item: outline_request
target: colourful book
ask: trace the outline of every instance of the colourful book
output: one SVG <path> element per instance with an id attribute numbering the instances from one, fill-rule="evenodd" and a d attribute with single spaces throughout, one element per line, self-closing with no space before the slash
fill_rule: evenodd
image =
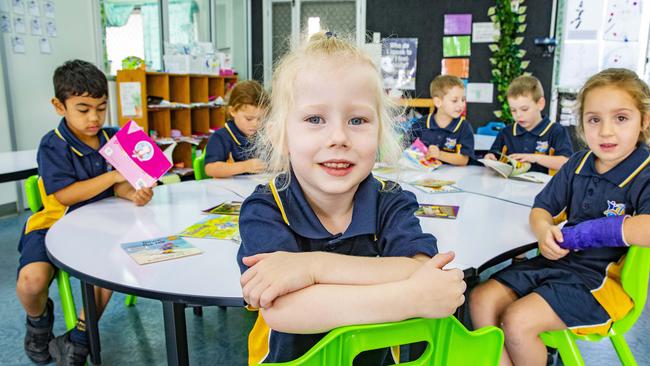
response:
<path id="1" fill-rule="evenodd" d="M 99 152 L 107 161 L 111 165 L 122 174 L 127 181 L 136 189 L 153 186 L 159 178 L 167 172 L 172 167 L 172 163 L 167 159 L 162 151 L 156 144 L 143 130 L 138 124 L 133 121 L 129 121 L 101 148 Z"/>
<path id="2" fill-rule="evenodd" d="M 431 171 L 441 166 L 442 162 L 434 158 L 427 158 L 428 151 L 428 147 L 417 137 L 411 146 L 404 150 L 402 160 L 405 164 L 407 166 L 420 170 L 424 170 Z"/>
<path id="3" fill-rule="evenodd" d="M 426 193 L 452 193 L 461 192 L 461 190 L 453 185 L 455 181 L 432 179 L 433 178 L 423 178 L 409 183 L 417 188 Z"/>
<path id="4" fill-rule="evenodd" d="M 238 223 L 238 216 L 228 215 L 210 215 L 205 218 L 185 229 L 180 235 L 186 237 L 211 239 L 232 240 L 237 242 L 241 241 L 239 234 Z"/>
<path id="5" fill-rule="evenodd" d="M 132 258 L 139 264 L 146 264 L 184 257 L 203 253 L 200 249 L 192 245 L 181 237 L 175 235 L 160 238 L 121 244 L 122 247 L 126 252 Z"/>
<path id="6" fill-rule="evenodd" d="M 238 216 L 240 212 L 242 203 L 241 201 L 227 201 L 229 202 L 224 202 L 216 206 L 203 210 L 204 213 L 218 215 L 231 215 Z"/>
<path id="7" fill-rule="evenodd" d="M 459 206 L 440 205 L 426 204 L 420 204 L 420 207 L 415 211 L 415 215 L 421 217 L 445 218 L 446 219 L 456 219 L 459 211 Z"/>

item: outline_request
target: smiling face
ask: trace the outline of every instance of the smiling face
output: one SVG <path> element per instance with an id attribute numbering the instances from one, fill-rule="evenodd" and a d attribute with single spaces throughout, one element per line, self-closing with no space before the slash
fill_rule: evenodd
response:
<path id="1" fill-rule="evenodd" d="M 379 119 L 376 107 L 378 92 L 372 83 L 374 70 L 370 66 L 358 63 L 348 64 L 343 68 L 333 57 L 309 63 L 309 68 L 298 73 L 294 82 L 293 98 L 293 107 L 287 117 L 287 149 L 293 171 L 307 197 L 313 199 L 321 199 L 342 194 L 355 192 L 360 182 L 368 176 L 375 162 L 379 137 Z"/>
<path id="2" fill-rule="evenodd" d="M 460 117 L 463 112 L 465 108 L 465 92 L 464 88 L 458 86 L 454 86 L 447 91 L 442 98 L 438 97 L 433 97 L 434 104 L 439 111 L 445 114 L 449 117 L 453 119 Z"/>
<path id="3" fill-rule="evenodd" d="M 508 97 L 508 104 L 515 122 L 528 131 L 532 131 L 542 119 L 542 115 L 541 114 L 545 105 L 545 100 L 542 96 L 536 103 L 530 95 L 522 95 L 514 97 Z"/>
<path id="4" fill-rule="evenodd" d="M 93 98 L 85 94 L 81 96 L 69 96 L 63 104 L 58 98 L 53 98 L 52 102 L 57 113 L 66 119 L 67 125 L 76 137 L 82 141 L 86 141 L 90 138 L 96 136 L 103 125 L 106 117 L 107 101 L 107 97 Z"/>
<path id="5" fill-rule="evenodd" d="M 597 165 L 605 171 L 610 169 L 620 163 L 635 150 L 641 132 L 648 127 L 649 116 L 642 116 L 632 97 L 622 89 L 616 87 L 604 86 L 592 89 L 585 95 L 582 119 L 585 139 L 589 147 L 597 157 Z"/>

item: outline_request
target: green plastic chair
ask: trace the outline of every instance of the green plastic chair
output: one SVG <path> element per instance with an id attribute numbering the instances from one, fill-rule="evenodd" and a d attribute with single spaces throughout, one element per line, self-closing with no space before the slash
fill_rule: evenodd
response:
<path id="1" fill-rule="evenodd" d="M 67 330 L 74 328 L 77 322 L 77 314 L 68 273 L 59 268 L 56 275 L 57 284 L 61 301 L 61 305 Z M 43 206 L 41 197 L 38 186 L 39 175 L 33 175 L 26 179 L 24 187 L 28 205 L 31 211 L 34 213 L 38 212 Z M 137 301 L 137 297 L 132 295 L 127 295 L 125 301 L 125 306 L 131 306 L 135 305 Z"/>
<path id="2" fill-rule="evenodd" d="M 196 156 L 193 161 L 193 168 L 194 172 L 195 180 L 200 180 L 207 179 L 210 177 L 206 174 L 205 169 L 205 155 L 204 153 L 200 153 L 200 151 L 196 151 Z"/>
<path id="3" fill-rule="evenodd" d="M 417 365 L 474 365 L 498 365 L 501 356 L 504 338 L 502 331 L 496 327 L 487 327 L 472 331 L 468 331 L 454 316 L 440 319 L 429 319 L 421 318 L 411 319 L 399 322 L 348 326 L 332 330 L 303 356 L 291 362 L 272 364 L 267 365 L 282 366 L 305 366 L 352 365 L 353 360 L 359 353 L 370 350 L 425 341 L 428 345 L 424 353 L 416 360 L 400 364 L 412 366 Z"/>
<path id="4" fill-rule="evenodd" d="M 650 248 L 631 246 L 627 254 L 621 273 L 621 280 L 623 288 L 633 301 L 634 307 L 625 317 L 613 323 L 607 335 L 589 335 L 579 336 L 568 330 L 545 332 L 539 335 L 546 346 L 557 349 L 564 365 L 569 366 L 585 365 L 575 340 L 588 341 L 599 341 L 605 338 L 609 338 L 622 364 L 626 366 L 631 365 L 638 365 L 623 336 L 635 323 L 643 311 L 646 302 L 650 271 Z"/>

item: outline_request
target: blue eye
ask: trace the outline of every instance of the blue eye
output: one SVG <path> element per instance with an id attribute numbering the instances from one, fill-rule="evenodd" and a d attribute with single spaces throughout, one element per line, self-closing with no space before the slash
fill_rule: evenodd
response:
<path id="1" fill-rule="evenodd" d="M 319 124 L 322 122 L 322 118 L 319 116 L 310 116 L 312 117 L 308 117 L 305 121 L 311 124 Z"/>
<path id="2" fill-rule="evenodd" d="M 349 124 L 352 125 L 356 126 L 361 125 L 365 123 L 365 120 L 362 118 L 357 118 L 359 117 L 350 119 Z"/>

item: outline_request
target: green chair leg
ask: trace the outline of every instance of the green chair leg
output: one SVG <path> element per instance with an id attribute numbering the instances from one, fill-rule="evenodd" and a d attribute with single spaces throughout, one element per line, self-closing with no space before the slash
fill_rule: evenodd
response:
<path id="1" fill-rule="evenodd" d="M 616 334 L 618 335 L 610 336 L 610 340 L 623 366 L 637 366 L 637 362 L 636 362 L 632 353 L 624 338 L 622 334 Z"/>
<path id="2" fill-rule="evenodd" d="M 578 347 L 573 338 L 571 331 L 567 330 L 559 331 L 541 333 L 540 336 L 546 346 L 558 349 L 562 362 L 565 366 L 584 366 L 585 364 Z"/>
<path id="3" fill-rule="evenodd" d="M 72 292 L 68 273 L 62 270 L 58 270 L 56 278 L 60 296 L 61 304 L 67 330 L 73 329 L 76 325 L 77 321 L 76 309 Z"/>
<path id="4" fill-rule="evenodd" d="M 125 300 L 125 306 L 129 307 L 131 306 L 135 306 L 137 302 L 137 297 L 133 295 L 126 295 Z"/>

